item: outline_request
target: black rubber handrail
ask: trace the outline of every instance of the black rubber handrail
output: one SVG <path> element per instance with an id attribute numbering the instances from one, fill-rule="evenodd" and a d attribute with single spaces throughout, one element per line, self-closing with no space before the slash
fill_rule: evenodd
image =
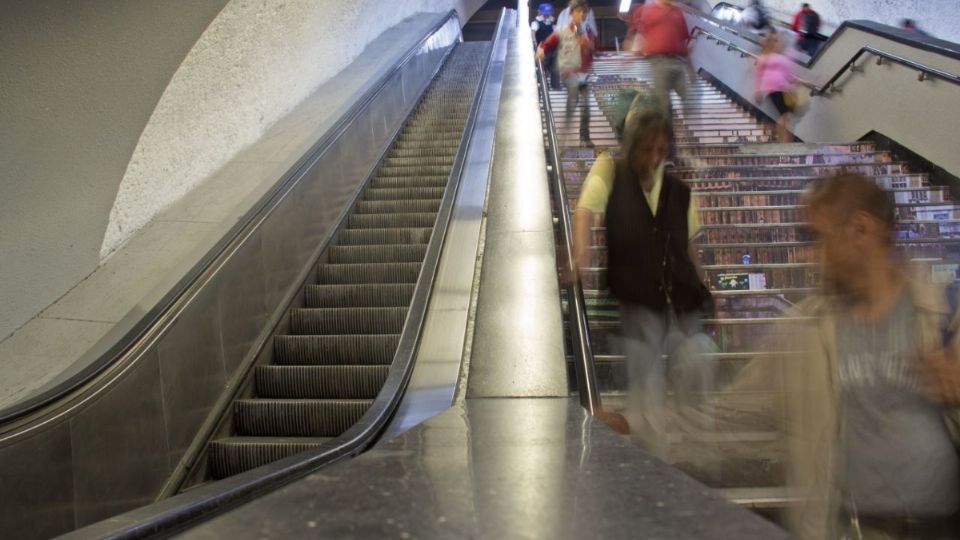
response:
<path id="1" fill-rule="evenodd" d="M 32 397 L 15 403 L 0 410 L 0 426 L 23 419 L 28 415 L 62 400 L 94 380 L 115 365 L 142 353 L 149 342 L 157 338 L 159 330 L 171 324 L 180 314 L 188 299 L 193 298 L 209 281 L 217 268 L 222 265 L 243 241 L 265 221 L 267 217 L 299 183 L 307 169 L 335 143 L 344 131 L 390 81 L 401 66 L 410 61 L 425 41 L 453 18 L 457 18 L 456 11 L 452 10 L 428 30 L 423 39 L 417 43 L 397 62 L 396 67 L 387 73 L 356 102 L 346 112 L 281 179 L 275 186 L 262 196 L 258 202 L 169 290 L 160 295 L 161 299 L 145 312 L 137 308 L 117 325 L 122 333 L 115 341 L 96 345 L 76 362 L 83 366 L 74 373 L 36 392 Z"/>
<path id="2" fill-rule="evenodd" d="M 67 534 L 63 538 L 85 539 L 92 538 L 132 539 L 172 534 L 281 487 L 312 472 L 357 454 L 373 444 L 394 413 L 409 379 L 436 273 L 442 247 L 451 216 L 473 129 L 476 124 L 480 101 L 486 86 L 495 46 L 492 46 L 469 113 L 461 142 L 450 174 L 451 184 L 445 192 L 410 306 L 393 364 L 383 387 L 371 407 L 357 423 L 336 439 L 318 448 L 215 482 L 203 485 L 190 491 Z M 501 13 L 492 43 L 503 37 L 505 9 Z M 432 35 L 439 27 L 427 34 Z"/>
<path id="3" fill-rule="evenodd" d="M 593 414 L 603 409 L 596 376 L 594 357 L 591 345 L 583 290 L 579 279 L 572 279 L 566 287 L 568 292 L 568 309 L 575 368 L 581 405 Z M 549 166 L 547 172 L 557 205 L 561 228 L 562 267 L 567 271 L 569 276 L 576 276 L 578 271 L 573 256 L 572 243 L 572 226 L 565 184 L 561 172 L 559 149 L 552 113 L 546 71 L 541 62 L 537 61 L 538 83 L 545 121 L 546 149 Z"/>

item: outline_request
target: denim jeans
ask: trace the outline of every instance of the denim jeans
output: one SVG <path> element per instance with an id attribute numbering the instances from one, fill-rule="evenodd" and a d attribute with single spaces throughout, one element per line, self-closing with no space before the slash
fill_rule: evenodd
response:
<path id="1" fill-rule="evenodd" d="M 566 118 L 568 122 L 572 119 L 573 112 L 579 104 L 580 112 L 580 123 L 579 134 L 581 139 L 589 139 L 590 134 L 589 129 L 590 118 L 589 87 L 585 76 L 580 74 L 570 74 L 563 81 L 567 89 L 566 114 Z"/>
<path id="2" fill-rule="evenodd" d="M 695 313 L 678 316 L 664 312 L 658 312 L 643 306 L 621 304 L 622 336 L 628 376 L 627 418 L 635 441 L 662 458 L 666 453 L 668 371 L 674 387 L 675 405 L 679 408 L 696 408 L 712 417 L 712 413 L 705 409 L 704 393 L 713 388 L 714 378 L 713 362 L 702 356 L 713 348 L 710 339 L 703 332 L 699 314 Z"/>

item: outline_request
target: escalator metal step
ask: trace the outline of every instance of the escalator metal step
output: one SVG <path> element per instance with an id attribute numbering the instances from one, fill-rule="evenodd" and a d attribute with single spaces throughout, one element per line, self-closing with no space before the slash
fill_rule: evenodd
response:
<path id="1" fill-rule="evenodd" d="M 378 175 L 392 176 L 396 175 L 401 176 L 411 175 L 415 176 L 428 175 L 436 175 L 449 174 L 450 166 L 440 165 L 425 165 L 418 163 L 413 163 L 408 165 L 403 165 L 391 166 L 387 165 L 381 166 L 378 170 Z"/>
<path id="2" fill-rule="evenodd" d="M 367 334 L 400 333 L 405 319 L 407 307 L 362 307 L 360 308 L 303 308 L 292 310 L 290 320 L 292 333 L 304 335 Z"/>
<path id="3" fill-rule="evenodd" d="M 428 244 L 396 244 L 392 245 L 368 245 L 346 246 L 331 246 L 328 262 L 332 264 L 353 263 L 417 262 L 421 262 L 425 255 Z"/>
<path id="4" fill-rule="evenodd" d="M 370 307 L 405 307 L 409 305 L 416 284 L 410 283 L 408 284 L 367 284 L 350 286 L 336 285 L 309 285 L 305 291 L 305 308 Z"/>
<path id="5" fill-rule="evenodd" d="M 392 213 L 418 213 L 427 212 L 436 213 L 440 205 L 440 201 L 436 199 L 426 199 L 422 200 L 392 200 L 358 201 L 354 211 L 355 214 Z"/>
<path id="6" fill-rule="evenodd" d="M 343 334 L 339 335 L 283 335 L 274 337 L 274 363 L 278 365 L 340 365 L 344 364 L 363 365 L 388 365 L 392 362 L 399 343 L 399 334 L 372 334 L 358 335 Z"/>
<path id="7" fill-rule="evenodd" d="M 385 365 L 361 366 L 348 365 L 332 366 L 282 366 L 269 365 L 256 367 L 256 394 L 261 398 L 302 399 L 374 399 L 386 380 L 390 367 Z"/>
<path id="8" fill-rule="evenodd" d="M 346 229 L 341 232 L 338 238 L 339 245 L 374 245 L 397 244 L 424 244 L 428 243 L 432 232 L 432 228 L 403 228 L 401 229 Z"/>
<path id="9" fill-rule="evenodd" d="M 374 228 L 417 227 L 432 227 L 436 219 L 436 213 L 432 212 L 419 212 L 415 213 L 353 214 L 349 217 L 348 225 L 351 229 Z"/>
<path id="10" fill-rule="evenodd" d="M 421 176 L 417 177 L 403 176 L 404 177 L 396 176 L 395 177 L 385 176 L 381 177 L 377 176 L 371 184 L 371 188 L 385 188 L 389 189 L 408 188 L 443 188 L 447 183 L 449 177 L 431 176 Z M 437 200 L 439 205 L 439 197 L 432 197 L 428 200 Z M 379 201 L 361 201 L 359 202 L 380 202 Z M 387 199 L 382 202 L 392 202 Z"/>
<path id="11" fill-rule="evenodd" d="M 336 437 L 358 421 L 372 403 L 372 400 L 318 399 L 298 399 L 292 400 L 270 399 L 249 399 L 236 401 L 234 409 L 234 415 L 236 430 L 240 435 L 253 436 Z"/>
<path id="12" fill-rule="evenodd" d="M 393 188 L 373 188 L 367 189 L 364 195 L 364 200 L 399 200 L 422 199 L 441 199 L 445 188 L 443 187 L 418 187 L 401 189 Z"/>
<path id="13" fill-rule="evenodd" d="M 421 264 L 417 262 L 407 262 L 403 263 L 367 263 L 345 264 L 327 264 L 320 267 L 318 273 L 319 284 L 372 284 L 395 283 L 415 283 L 419 273 Z"/>
<path id="14" fill-rule="evenodd" d="M 229 437 L 211 442 L 209 449 L 209 462 L 213 479 L 220 479 L 235 475 L 278 460 L 309 450 L 318 448 L 332 438 L 308 437 Z"/>
<path id="15" fill-rule="evenodd" d="M 405 167 L 432 166 L 443 167 L 445 170 L 452 166 L 453 158 L 453 153 L 448 155 L 438 156 L 397 157 L 389 157 L 382 163 L 386 167 Z"/>
<path id="16" fill-rule="evenodd" d="M 455 156 L 458 145 L 452 144 L 436 146 L 398 146 L 391 150 L 389 157 L 415 157 L 438 156 Z"/>

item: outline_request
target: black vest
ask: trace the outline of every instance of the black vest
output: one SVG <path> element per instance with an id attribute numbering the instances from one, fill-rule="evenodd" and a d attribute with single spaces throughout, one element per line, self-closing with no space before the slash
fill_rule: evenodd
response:
<path id="1" fill-rule="evenodd" d="M 657 311 L 665 311 L 670 307 L 678 313 L 687 313 L 699 310 L 703 307 L 707 292 L 700 282 L 688 251 L 688 229 L 687 214 L 691 199 L 691 191 L 684 183 L 670 174 L 665 174 L 661 188 L 657 216 L 653 215 L 646 201 L 638 180 L 622 160 L 618 160 L 616 176 L 606 210 L 606 239 L 608 250 L 607 283 L 612 292 L 621 302 L 644 306 Z"/>
<path id="2" fill-rule="evenodd" d="M 543 19 L 537 18 L 538 28 L 535 34 L 535 41 L 537 45 L 541 44 L 545 40 L 554 32 L 554 22 L 550 19 Z"/>

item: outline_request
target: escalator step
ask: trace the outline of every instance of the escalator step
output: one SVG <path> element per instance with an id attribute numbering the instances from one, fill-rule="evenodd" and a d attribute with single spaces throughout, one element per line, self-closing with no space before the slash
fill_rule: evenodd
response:
<path id="1" fill-rule="evenodd" d="M 281 366 L 267 365 L 256 367 L 256 387 L 257 395 L 262 398 L 301 399 L 374 399 L 386 380 L 390 367 L 385 365 L 363 366 L 346 365 L 336 366 Z"/>
<path id="2" fill-rule="evenodd" d="M 402 189 L 392 188 L 368 188 L 363 195 L 364 200 L 399 200 L 422 199 L 442 199 L 445 187 L 419 187 Z"/>
<path id="3" fill-rule="evenodd" d="M 377 228 L 432 227 L 436 218 L 436 214 L 432 212 L 422 212 L 420 213 L 352 214 L 349 218 L 348 223 L 348 227 L 352 229 Z"/>
<path id="4" fill-rule="evenodd" d="M 458 147 L 454 142 L 444 146 L 413 146 L 399 145 L 391 150 L 389 156 L 392 157 L 415 157 L 438 156 L 452 156 L 456 154 Z"/>
<path id="5" fill-rule="evenodd" d="M 435 156 L 399 157 L 389 157 L 383 161 L 383 166 L 388 167 L 404 167 L 427 166 L 437 166 L 445 168 L 451 168 L 453 161 L 453 155 Z"/>
<path id="6" fill-rule="evenodd" d="M 394 177 L 385 176 L 381 177 L 376 177 L 372 182 L 370 187 L 373 189 L 385 188 L 389 189 L 406 188 L 444 188 L 448 180 L 448 176 L 429 176 L 411 177 L 407 176 L 399 177 Z M 435 200 L 439 202 L 439 197 L 432 197 L 427 200 Z M 382 201 L 361 201 L 359 202 L 380 202 Z M 382 202 L 395 202 L 393 201 L 383 200 Z M 406 202 L 402 200 L 398 202 Z"/>
<path id="7" fill-rule="evenodd" d="M 338 245 L 375 245 L 398 244 L 424 244 L 428 243 L 432 232 L 432 228 L 405 228 L 401 229 L 344 229 L 338 236 Z"/>
<path id="8" fill-rule="evenodd" d="M 419 274 L 421 265 L 419 262 L 407 262 L 403 263 L 366 263 L 344 264 L 326 264 L 319 267 L 318 274 L 318 284 L 377 284 L 400 283 L 415 283 Z"/>
<path id="9" fill-rule="evenodd" d="M 299 437 L 231 437 L 212 441 L 209 446 L 209 462 L 213 479 L 221 479 L 309 450 L 318 448 L 331 438 Z"/>
<path id="10" fill-rule="evenodd" d="M 348 286 L 340 285 L 308 285 L 305 290 L 305 307 L 310 308 L 368 307 L 408 307 L 416 284 L 410 283 L 408 284 L 368 284 Z"/>
<path id="11" fill-rule="evenodd" d="M 371 405 L 373 400 L 339 400 L 333 399 L 295 400 L 247 399 L 236 401 L 234 411 L 234 417 L 237 432 L 242 435 L 253 436 L 336 437 L 358 421 Z"/>
<path id="12" fill-rule="evenodd" d="M 409 165 L 395 166 L 384 165 L 378 168 L 378 175 L 395 176 L 401 176 L 410 175 L 414 176 L 431 175 L 438 175 L 449 174 L 450 166 L 445 165 L 441 166 L 435 165 L 426 165 L 414 163 Z"/>
<path id="13" fill-rule="evenodd" d="M 421 262 L 426 255 L 427 244 L 395 244 L 393 245 L 368 245 L 346 246 L 332 246 L 329 253 L 328 262 L 332 264 L 351 263 L 375 263 L 398 262 Z"/>
<path id="14" fill-rule="evenodd" d="M 367 334 L 399 334 L 402 330 L 407 311 L 407 307 L 368 307 L 366 308 L 301 308 L 292 310 L 290 320 L 292 333 L 304 335 Z"/>
<path id="15" fill-rule="evenodd" d="M 440 205 L 440 200 L 436 199 L 431 199 L 415 200 L 390 200 L 358 201 L 354 210 L 354 214 L 392 213 L 416 213 L 429 212 L 436 213 Z"/>
<path id="16" fill-rule="evenodd" d="M 274 355 L 273 362 L 278 365 L 339 365 L 343 364 L 364 365 L 387 365 L 392 363 L 399 341 L 399 334 L 375 334 L 355 335 L 344 334 L 331 336 L 319 335 L 283 335 L 274 337 Z"/>

